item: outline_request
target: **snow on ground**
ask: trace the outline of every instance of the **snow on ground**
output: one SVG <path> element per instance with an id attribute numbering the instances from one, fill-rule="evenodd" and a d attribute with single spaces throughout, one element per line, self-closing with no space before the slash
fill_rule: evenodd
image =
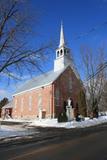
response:
<path id="1" fill-rule="evenodd" d="M 81 122 L 74 121 L 63 123 L 59 123 L 58 124 L 57 119 L 42 119 L 40 120 L 38 119 L 30 121 L 24 120 L 25 121 L 21 120 L 16 120 L 10 119 L 12 120 L 6 120 L 8 121 L 17 122 L 15 121 L 20 122 L 30 122 L 27 125 L 31 127 L 31 126 L 33 127 L 37 126 L 46 127 L 54 127 L 61 128 L 61 127 L 69 129 L 70 128 L 81 128 L 97 125 L 102 123 L 107 122 L 107 115 L 105 116 L 99 116 L 99 118 L 89 119 L 88 117 L 83 121 L 79 121 Z M 12 137 L 22 137 L 33 134 L 33 133 L 32 131 L 29 131 L 21 125 L 0 125 L 0 139 Z M 37 132 L 34 132 L 34 133 L 38 134 L 39 134 L 38 130 Z"/>
<path id="2" fill-rule="evenodd" d="M 33 132 L 28 131 L 26 128 L 22 128 L 22 126 L 14 126 L 4 125 L 0 125 L 0 139 L 12 137 L 23 137 L 33 133 Z"/>
<path id="3" fill-rule="evenodd" d="M 4 119 L 4 120 L 0 118 L 0 122 L 1 121 L 13 122 L 17 122 L 21 123 L 26 122 L 24 123 L 28 122 L 32 122 L 32 120 L 20 119 L 14 119 L 10 118 L 8 119 Z"/>
<path id="4" fill-rule="evenodd" d="M 88 117 L 84 119 L 86 120 L 82 121 L 79 122 L 75 121 L 74 121 L 63 123 L 59 123 L 58 124 L 57 119 L 46 119 L 36 120 L 31 123 L 30 126 L 34 126 L 49 127 L 54 127 L 61 128 L 59 127 L 68 128 L 82 128 L 96 125 L 106 122 L 107 122 L 107 116 L 100 116 L 99 118 L 89 119 Z"/>
<path id="5" fill-rule="evenodd" d="M 23 134 L 24 134 L 24 130 L 20 128 L 13 128 L 9 126 L 3 125 L 1 125 L 0 128 L 0 139 L 6 137 L 18 136 L 17 135 L 19 136 Z"/>

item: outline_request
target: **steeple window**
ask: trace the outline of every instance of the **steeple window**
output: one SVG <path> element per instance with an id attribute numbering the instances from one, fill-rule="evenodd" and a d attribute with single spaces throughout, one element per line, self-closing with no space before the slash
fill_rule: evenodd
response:
<path id="1" fill-rule="evenodd" d="M 61 24 L 60 39 L 59 47 L 56 49 L 56 58 L 54 62 L 54 71 L 56 71 L 60 70 L 64 68 L 68 65 L 71 65 L 70 52 L 69 48 L 67 48 L 65 42 L 64 38 L 63 25 Z"/>
<path id="2" fill-rule="evenodd" d="M 59 57 L 59 51 L 57 51 L 57 57 Z"/>
<path id="3" fill-rule="evenodd" d="M 60 53 L 61 56 L 63 54 L 63 50 L 61 48 Z"/>
<path id="4" fill-rule="evenodd" d="M 64 49 L 64 54 L 66 54 L 66 49 Z"/>

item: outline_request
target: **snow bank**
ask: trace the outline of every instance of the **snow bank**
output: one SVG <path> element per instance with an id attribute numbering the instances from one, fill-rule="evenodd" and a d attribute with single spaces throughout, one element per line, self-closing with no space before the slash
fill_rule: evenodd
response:
<path id="1" fill-rule="evenodd" d="M 48 119 L 34 120 L 30 123 L 28 123 L 28 125 L 33 126 L 50 127 L 65 128 L 69 129 L 70 128 L 83 128 L 96 125 L 101 124 L 107 122 L 107 116 L 101 116 L 97 119 L 95 118 L 93 119 L 85 118 L 85 120 L 80 122 L 74 121 L 63 123 L 59 123 L 58 124 L 57 119 Z M 13 137 L 20 137 L 18 138 L 27 136 L 34 133 L 32 132 L 34 131 L 30 131 L 30 132 L 25 128 L 22 127 L 22 125 L 15 125 L 17 126 L 13 125 L 9 126 L 10 125 L 0 125 L 0 140 L 7 139 Z M 33 132 L 38 135 L 39 134 L 38 130 L 37 132 Z M 25 121 L 23 122 L 27 122 L 29 121 Z M 14 121 L 13 119 L 12 121 Z"/>
<path id="2" fill-rule="evenodd" d="M 34 126 L 48 127 L 67 128 L 67 129 L 72 128 L 83 128 L 96 125 L 101 124 L 107 122 L 107 116 L 101 116 L 97 119 L 98 118 L 90 119 L 88 117 L 83 121 L 79 121 L 81 122 L 74 121 L 63 123 L 59 123 L 58 124 L 57 119 L 46 119 L 36 120 L 38 119 L 31 121 L 33 122 L 31 122 L 27 124 L 33 127 Z M 17 126 L 13 125 L 9 126 L 10 125 L 0 125 L 0 139 L 12 137 L 21 137 L 29 135 L 33 133 L 32 131 L 28 131 L 25 127 L 24 129 L 21 125 L 15 125 Z M 37 132 L 34 132 L 35 134 L 39 134 L 38 130 Z M 13 120 L 11 120 L 15 122 L 17 121 Z M 28 122 L 27 120 L 23 122 Z"/>
<path id="3" fill-rule="evenodd" d="M 33 133 L 34 132 L 31 132 L 26 129 L 19 126 L 15 126 L 1 125 L 0 128 L 0 139 L 6 138 L 9 137 L 7 138 L 12 137 L 21 137 L 26 136 Z"/>
<path id="4" fill-rule="evenodd" d="M 3 119 L 5 120 L 1 119 L 0 118 L 1 123 L 2 121 L 13 122 L 21 122 L 19 123 L 28 122 L 32 122 L 32 120 L 28 119 L 30 120 L 22 119 L 14 119 L 10 118 L 8 119 Z"/>
<path id="5" fill-rule="evenodd" d="M 31 123 L 30 126 L 34 126 L 49 127 L 54 127 L 61 128 L 59 127 L 68 128 L 82 128 L 96 125 L 106 122 L 107 122 L 107 116 L 102 116 L 100 117 L 97 119 L 98 118 L 90 119 L 88 117 L 84 119 L 86 120 L 82 121 L 79 122 L 75 121 L 74 121 L 63 123 L 59 123 L 58 124 L 57 119 L 46 119 L 36 120 Z"/>

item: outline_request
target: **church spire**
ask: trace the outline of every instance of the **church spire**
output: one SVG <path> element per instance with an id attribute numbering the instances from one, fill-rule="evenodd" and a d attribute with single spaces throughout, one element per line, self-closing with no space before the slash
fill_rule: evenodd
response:
<path id="1" fill-rule="evenodd" d="M 56 50 L 56 58 L 54 62 L 54 70 L 55 72 L 59 70 L 64 69 L 64 68 L 72 63 L 71 61 L 70 54 L 70 49 L 66 47 L 64 37 L 63 25 L 61 22 L 60 40 L 60 42 L 59 46 Z"/>
<path id="2" fill-rule="evenodd" d="M 59 47 L 61 47 L 65 45 L 64 34 L 63 27 L 63 23 L 61 21 L 61 25 L 60 38 L 60 42 Z"/>

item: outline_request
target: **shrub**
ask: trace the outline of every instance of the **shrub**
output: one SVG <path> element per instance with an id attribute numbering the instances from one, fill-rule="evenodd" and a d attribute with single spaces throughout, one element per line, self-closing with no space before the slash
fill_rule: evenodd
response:
<path id="1" fill-rule="evenodd" d="M 58 122 L 67 122 L 68 120 L 65 112 L 61 112 L 58 117 Z"/>

